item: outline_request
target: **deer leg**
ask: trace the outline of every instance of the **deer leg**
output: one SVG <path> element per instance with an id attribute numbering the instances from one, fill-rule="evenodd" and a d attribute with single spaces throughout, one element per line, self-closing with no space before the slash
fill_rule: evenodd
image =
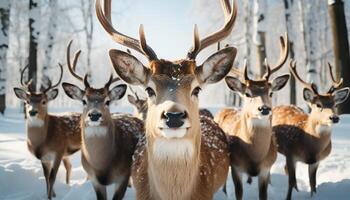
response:
<path id="1" fill-rule="evenodd" d="M 62 158 L 62 156 L 57 155 L 55 159 L 54 160 L 53 166 L 50 173 L 49 180 L 49 199 L 51 200 L 51 198 L 56 196 L 55 191 L 54 193 L 54 189 L 53 189 L 57 174 Z"/>
<path id="2" fill-rule="evenodd" d="M 70 180 L 72 165 L 69 159 L 69 157 L 65 157 L 64 159 L 63 157 L 63 163 L 66 170 L 66 184 L 69 184 Z"/>
<path id="3" fill-rule="evenodd" d="M 46 187 L 47 195 L 49 194 L 49 176 L 51 169 L 51 163 L 49 162 L 41 162 L 42 166 L 45 179 L 46 183 Z"/>
<path id="4" fill-rule="evenodd" d="M 116 188 L 116 192 L 115 192 L 113 197 L 112 200 L 122 200 L 124 196 L 127 189 L 127 188 L 129 181 L 129 177 L 131 176 L 126 176 L 122 181 L 118 188 Z"/>
<path id="5" fill-rule="evenodd" d="M 235 192 L 236 198 L 237 200 L 241 200 L 243 195 L 243 188 L 242 184 L 241 175 L 234 167 L 231 167 L 231 174 L 234 184 L 235 188 Z"/>
<path id="6" fill-rule="evenodd" d="M 227 190 L 226 181 L 223 186 L 222 190 L 227 197 Z"/>
<path id="7" fill-rule="evenodd" d="M 107 200 L 107 195 L 106 186 L 100 184 L 96 181 L 92 181 L 93 186 L 96 194 L 97 200 Z"/>
<path id="8" fill-rule="evenodd" d="M 291 199 L 293 187 L 294 189 L 295 187 L 296 191 L 299 191 L 297 185 L 295 173 L 295 169 L 296 163 L 293 158 L 292 156 L 287 156 L 287 166 L 289 178 L 289 186 L 287 195 L 286 199 L 289 200 Z"/>
<path id="9" fill-rule="evenodd" d="M 269 181 L 270 175 L 270 171 L 268 170 L 266 171 L 261 171 L 258 178 L 259 186 L 259 199 L 262 200 L 267 200 L 267 192 Z"/>
<path id="10" fill-rule="evenodd" d="M 311 189 L 311 198 L 313 195 L 313 193 L 316 193 L 316 175 L 319 163 L 313 163 L 315 164 L 310 164 L 308 167 L 309 177 L 309 181 Z"/>

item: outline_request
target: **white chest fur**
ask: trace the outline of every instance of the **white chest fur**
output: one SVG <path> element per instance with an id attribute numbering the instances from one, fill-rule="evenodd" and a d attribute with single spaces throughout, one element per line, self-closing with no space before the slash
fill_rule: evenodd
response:
<path id="1" fill-rule="evenodd" d="M 175 159 L 182 158 L 180 159 L 192 158 L 192 157 L 194 153 L 194 145 L 190 140 L 184 139 L 171 139 L 159 138 L 161 139 L 156 139 L 153 146 L 153 152 L 154 156 L 160 159 Z"/>
<path id="2" fill-rule="evenodd" d="M 27 125 L 30 127 L 43 127 L 44 125 L 44 121 L 41 119 L 37 117 L 30 117 L 30 115 L 27 119 Z"/>
<path id="3" fill-rule="evenodd" d="M 106 136 L 107 134 L 107 127 L 103 126 L 89 126 L 85 127 L 84 133 L 85 137 L 89 138 L 102 137 Z"/>

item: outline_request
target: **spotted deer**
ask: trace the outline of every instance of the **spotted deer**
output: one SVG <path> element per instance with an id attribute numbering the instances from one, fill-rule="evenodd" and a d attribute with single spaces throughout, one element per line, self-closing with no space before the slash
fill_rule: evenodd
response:
<path id="1" fill-rule="evenodd" d="M 42 166 L 46 182 L 47 191 L 47 195 L 49 199 L 56 196 L 53 188 L 59 167 L 62 160 L 66 170 L 66 183 L 69 184 L 71 172 L 71 164 L 69 158 L 69 156 L 79 150 L 81 145 L 80 128 L 79 124 L 80 118 L 80 114 L 74 113 L 60 115 L 48 114 L 48 103 L 56 98 L 58 94 L 58 90 L 56 87 L 61 83 L 63 72 L 63 67 L 60 65 L 61 74 L 57 83 L 53 86 L 49 78 L 47 87 L 42 87 L 40 92 L 36 92 L 35 89 L 31 85 L 31 80 L 25 83 L 23 79 L 24 73 L 28 66 L 23 69 L 21 73 L 21 88 L 14 88 L 15 95 L 26 103 L 26 111 L 25 115 L 27 115 L 26 121 L 27 143 L 28 149 L 35 157 L 41 161 Z"/>
<path id="2" fill-rule="evenodd" d="M 249 177 L 258 176 L 259 180 L 259 199 L 267 199 L 267 190 L 271 166 L 275 162 L 277 155 L 277 150 L 272 135 L 271 117 L 272 99 L 273 92 L 277 92 L 285 86 L 289 78 L 289 74 L 280 76 L 271 81 L 269 79 L 271 75 L 279 70 L 286 61 L 288 54 L 288 41 L 287 36 L 280 38 L 281 50 L 280 60 L 276 66 L 271 68 L 265 59 L 267 70 L 265 75 L 260 80 L 253 80 L 249 78 L 247 64 L 245 62 L 243 74 L 244 81 L 242 82 L 238 77 L 227 76 L 225 80 L 229 88 L 242 96 L 244 104 L 241 110 L 227 108 L 219 112 L 215 118 L 215 120 L 227 135 L 230 150 L 231 172 L 235 187 L 236 199 L 242 199 L 243 192 L 241 176 L 242 173 L 247 173 Z"/>
<path id="3" fill-rule="evenodd" d="M 140 119 L 145 120 L 147 116 L 147 112 L 148 108 L 147 99 L 143 99 L 139 97 L 137 93 L 133 91 L 131 87 L 130 88 L 130 89 L 134 95 L 128 95 L 128 100 L 135 108 L 134 116 L 138 117 Z M 202 108 L 200 109 L 199 110 L 199 115 L 208 117 L 212 119 L 214 118 L 212 114 L 208 109 Z"/>
<path id="4" fill-rule="evenodd" d="M 198 53 L 205 48 L 225 38 L 230 34 L 236 18 L 237 8 L 234 3 L 230 6 L 229 0 L 223 0 L 222 4 L 225 14 L 225 22 L 224 27 L 215 33 L 200 41 L 196 26 L 194 30 L 194 45 L 185 59 L 172 62 L 168 60 L 160 59 L 146 42 L 143 26 L 141 25 L 139 31 L 139 40 L 129 37 L 113 28 L 111 17 L 111 0 L 104 0 L 104 10 L 100 0 L 96 0 L 96 7 L 97 16 L 102 26 L 115 42 L 131 48 L 145 56 L 149 59 L 148 67 L 144 66 L 137 58 L 123 51 L 112 49 L 109 53 L 113 67 L 121 79 L 132 85 L 138 85 L 144 88 L 148 95 L 148 111 L 145 123 L 145 135 L 138 144 L 134 156 L 134 160 L 132 168 L 132 177 L 136 192 L 136 198 L 144 200 L 155 199 L 165 199 L 169 200 L 182 199 L 212 199 L 213 195 L 226 180 L 229 164 L 228 148 L 225 135 L 213 120 L 199 116 L 198 99 L 198 94 L 205 85 L 215 83 L 223 79 L 230 70 L 236 55 L 236 49 L 232 47 L 226 48 L 212 55 L 201 65 L 197 66 L 195 61 Z"/>
<path id="5" fill-rule="evenodd" d="M 70 51 L 71 41 L 67 47 L 67 58 L 68 68 L 70 72 L 75 78 L 84 83 L 84 89 L 80 89 L 78 86 L 68 83 L 63 83 L 62 85 L 66 94 L 72 99 L 81 101 L 83 105 L 83 111 L 81 117 L 82 155 L 81 159 L 82 165 L 93 185 L 98 200 L 107 200 L 106 186 L 115 182 L 116 186 L 113 199 L 118 200 L 123 198 L 127 188 L 131 171 L 132 157 L 138 140 L 143 132 L 143 122 L 136 118 L 123 114 L 115 114 L 111 115 L 109 106 L 111 102 L 121 99 L 124 95 L 127 89 L 126 84 L 120 84 L 110 89 L 110 86 L 120 79 L 111 77 L 108 82 L 101 88 L 96 89 L 90 86 L 87 73 L 83 78 L 75 72 L 76 64 L 81 51 L 76 52 L 72 65 L 70 61 Z"/>
<path id="6" fill-rule="evenodd" d="M 274 132 L 278 146 L 278 152 L 286 156 L 286 163 L 285 170 L 289 177 L 289 185 L 286 199 L 291 199 L 293 187 L 298 191 L 295 173 L 296 169 L 296 162 L 299 161 L 308 164 L 309 180 L 311 191 L 311 197 L 316 191 L 316 174 L 319 162 L 327 157 L 331 151 L 331 137 L 332 125 L 339 122 L 339 118 L 336 112 L 336 106 L 344 102 L 349 97 L 349 87 L 341 88 L 342 80 L 336 81 L 332 71 L 332 67 L 329 63 L 329 70 L 332 82 L 332 85 L 328 92 L 323 94 L 319 93 L 317 86 L 313 83 L 308 83 L 301 79 L 297 71 L 295 62 L 290 62 L 290 70 L 293 75 L 303 86 L 303 97 L 311 109 L 310 114 L 306 113 L 301 109 L 293 105 L 285 106 L 279 106 L 273 109 L 273 118 L 272 123 Z"/>

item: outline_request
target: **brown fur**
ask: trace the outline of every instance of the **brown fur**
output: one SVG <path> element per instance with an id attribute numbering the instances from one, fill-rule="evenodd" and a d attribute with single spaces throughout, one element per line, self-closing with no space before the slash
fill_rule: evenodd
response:
<path id="1" fill-rule="evenodd" d="M 215 191 L 225 182 L 227 174 L 229 161 L 228 160 L 228 152 L 226 139 L 224 134 L 214 121 L 206 117 L 201 117 L 201 135 L 199 151 L 196 154 L 198 155 L 192 161 L 181 163 L 183 161 L 177 161 L 177 163 L 171 163 L 170 168 L 167 168 L 164 162 L 159 163 L 159 167 L 156 172 L 160 173 L 160 177 L 165 176 L 170 178 L 166 180 L 170 188 L 175 184 L 181 185 L 185 188 L 192 190 L 189 196 L 183 196 L 183 199 L 212 199 Z M 150 144 L 146 142 L 146 137 L 143 137 L 138 144 L 134 156 L 134 160 L 132 168 L 132 174 L 136 189 L 137 193 L 137 199 L 160 199 L 160 198 L 155 191 L 156 190 L 149 179 L 150 164 L 146 163 L 160 162 L 151 157 L 153 156 L 147 150 L 152 148 Z M 170 194 L 165 194 L 170 196 L 166 199 L 179 199 L 184 194 L 177 190 Z M 174 166 L 178 165 L 175 170 L 171 170 Z M 194 183 L 192 185 L 188 183 Z"/>

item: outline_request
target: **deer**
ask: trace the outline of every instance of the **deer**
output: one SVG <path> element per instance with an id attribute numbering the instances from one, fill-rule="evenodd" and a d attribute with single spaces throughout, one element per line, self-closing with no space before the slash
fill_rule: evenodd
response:
<path id="1" fill-rule="evenodd" d="M 292 196 L 292 192 L 293 188 L 298 191 L 295 172 L 296 172 L 296 162 L 301 162 L 308 165 L 309 180 L 311 197 L 316 193 L 316 175 L 319 163 L 329 155 L 332 147 L 331 138 L 332 126 L 339 122 L 339 117 L 336 113 L 336 107 L 347 99 L 350 91 L 349 87 L 342 88 L 342 78 L 337 82 L 332 71 L 332 66 L 328 62 L 329 71 L 332 82 L 332 85 L 326 93 L 320 93 L 316 84 L 312 83 L 308 83 L 302 79 L 297 71 L 295 61 L 291 61 L 289 67 L 290 71 L 298 82 L 302 83 L 303 89 L 303 98 L 311 109 L 311 113 L 306 113 L 300 108 L 293 105 L 289 105 L 279 106 L 273 109 L 273 118 L 272 122 L 274 134 L 278 145 L 278 152 L 284 155 L 286 158 L 285 172 L 289 177 L 289 185 L 286 199 L 290 200 Z"/>
<path id="2" fill-rule="evenodd" d="M 83 103 L 83 109 L 80 121 L 81 126 L 82 154 L 81 159 L 82 165 L 92 183 L 94 189 L 98 200 L 107 200 L 106 186 L 115 183 L 116 187 L 113 196 L 113 200 L 119 200 L 123 198 L 125 194 L 131 172 L 132 157 L 137 143 L 143 132 L 143 122 L 137 118 L 124 114 L 111 114 L 109 105 L 114 101 L 120 100 L 126 93 L 127 87 L 125 84 L 120 84 L 110 89 L 111 85 L 119 80 L 119 78 L 114 78 L 112 74 L 107 83 L 101 88 L 95 88 L 91 86 L 88 79 L 89 75 L 85 74 L 84 78 L 75 72 L 77 61 L 81 52 L 80 50 L 75 53 L 73 64 L 70 60 L 70 49 L 72 42 L 71 40 L 67 47 L 67 65 L 70 72 L 75 78 L 84 84 L 84 89 L 70 83 L 62 82 L 62 86 L 67 96 Z"/>
<path id="3" fill-rule="evenodd" d="M 53 188 L 61 161 L 62 161 L 66 170 L 66 183 L 69 184 L 72 166 L 69 159 L 69 156 L 80 150 L 81 145 L 80 128 L 80 114 L 76 113 L 58 114 L 52 114 L 48 113 L 48 103 L 56 98 L 59 92 L 57 88 L 62 80 L 63 72 L 63 68 L 61 64 L 59 64 L 61 74 L 57 83 L 53 85 L 49 78 L 47 87 L 42 86 L 40 92 L 35 91 L 35 88 L 31 85 L 32 80 L 25 82 L 23 77 L 28 65 L 21 71 L 21 88 L 14 87 L 14 91 L 15 95 L 26 104 L 26 117 L 27 147 L 31 154 L 41 161 L 43 172 L 45 177 L 48 200 L 56 196 Z"/>
<path id="4" fill-rule="evenodd" d="M 243 99 L 243 106 L 241 110 L 233 108 L 226 108 L 222 110 L 215 116 L 215 120 L 225 133 L 229 144 L 231 173 L 235 188 L 236 199 L 242 199 L 243 193 L 243 189 L 241 177 L 242 173 L 248 174 L 248 183 L 251 183 L 251 177 L 258 176 L 259 190 L 259 199 L 267 199 L 267 190 L 270 177 L 270 169 L 277 157 L 277 148 L 273 139 L 271 122 L 272 94 L 280 90 L 285 86 L 289 79 L 289 74 L 279 76 L 271 81 L 269 79 L 273 73 L 277 72 L 282 67 L 286 61 L 288 56 L 288 40 L 287 35 L 280 37 L 281 54 L 278 62 L 272 69 L 265 58 L 266 73 L 259 80 L 254 80 L 249 77 L 247 63 L 244 64 L 244 72 L 238 71 L 240 73 L 238 77 L 228 76 L 225 79 L 227 86 L 233 91 L 238 93 Z M 242 82 L 240 78 L 244 79 Z"/>
<path id="5" fill-rule="evenodd" d="M 213 54 L 200 65 L 196 65 L 196 57 L 201 50 L 227 37 L 230 33 L 236 20 L 237 10 L 236 2 L 231 5 L 228 0 L 221 1 L 225 16 L 224 26 L 216 32 L 200 40 L 197 26 L 194 27 L 194 43 L 185 59 L 174 61 L 159 59 L 156 54 L 146 41 L 143 25 L 139 27 L 139 40 L 119 32 L 113 27 L 111 17 L 111 0 L 105 0 L 103 7 L 101 0 L 97 0 L 95 6 L 98 19 L 103 28 L 113 40 L 117 43 L 139 52 L 148 59 L 148 65 L 145 65 L 134 56 L 126 52 L 115 49 L 109 50 L 109 55 L 114 69 L 120 78 L 128 84 L 141 86 L 146 92 L 148 96 L 148 110 L 145 122 L 145 134 L 137 145 L 133 158 L 132 172 L 131 174 L 136 191 L 136 199 L 142 200 L 159 199 L 173 200 L 178 199 L 197 199 L 206 200 L 213 199 L 213 195 L 224 183 L 228 174 L 229 160 L 228 146 L 224 133 L 218 125 L 211 119 L 199 116 L 198 99 L 198 94 L 205 85 L 216 83 L 221 80 L 229 73 L 235 58 L 237 51 L 234 47 L 225 48 Z"/>
<path id="6" fill-rule="evenodd" d="M 128 99 L 129 103 L 133 105 L 135 108 L 134 116 L 138 117 L 140 119 L 145 120 L 147 116 L 148 105 L 147 104 L 147 99 L 143 99 L 138 96 L 137 92 L 133 91 L 133 90 L 130 86 L 130 89 L 133 94 L 134 95 L 128 95 Z M 207 109 L 203 108 L 200 108 L 199 111 L 199 115 L 208 117 L 212 119 L 214 118 L 212 113 Z"/>

